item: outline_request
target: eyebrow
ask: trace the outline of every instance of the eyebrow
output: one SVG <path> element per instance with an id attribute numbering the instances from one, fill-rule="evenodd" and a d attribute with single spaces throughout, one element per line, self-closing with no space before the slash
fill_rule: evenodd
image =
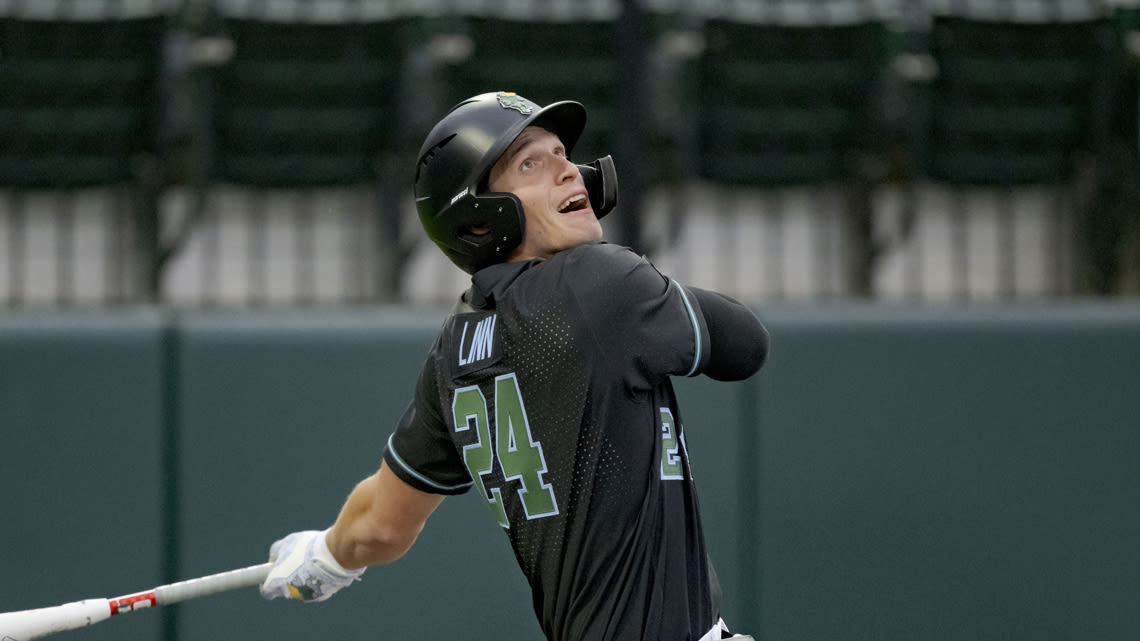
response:
<path id="1" fill-rule="evenodd" d="M 517 156 L 537 141 L 535 139 L 538 134 L 524 130 L 512 143 L 503 154 L 502 159 L 511 164 Z"/>

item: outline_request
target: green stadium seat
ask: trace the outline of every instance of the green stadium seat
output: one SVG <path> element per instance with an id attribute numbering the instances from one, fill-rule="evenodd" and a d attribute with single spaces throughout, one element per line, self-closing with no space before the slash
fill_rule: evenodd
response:
<path id="1" fill-rule="evenodd" d="M 1114 128 L 1119 140 L 1126 146 L 1133 165 L 1140 165 L 1140 5 L 1116 7 L 1113 17 L 1118 43 L 1116 66 L 1119 82 L 1116 109 L 1112 115 Z M 1140 185 L 1140 179 L 1134 182 Z"/>
<path id="2" fill-rule="evenodd" d="M 646 151 L 642 177 L 647 186 L 681 187 L 696 174 L 695 134 L 694 129 L 696 107 L 699 101 L 698 62 L 704 47 L 703 18 L 686 12 L 649 10 L 645 15 L 646 57 L 643 141 Z"/>
<path id="3" fill-rule="evenodd" d="M 874 139 L 874 91 L 885 65 L 885 26 L 877 22 L 834 25 L 794 25 L 758 24 L 716 19 L 705 22 L 707 48 L 701 62 L 698 117 L 700 172 L 703 177 L 719 184 L 764 187 L 832 182 L 852 174 L 858 165 L 855 158 L 860 148 Z"/>
<path id="4" fill-rule="evenodd" d="M 222 30 L 234 43 L 233 58 L 218 68 L 214 79 L 214 159 L 212 180 L 260 188 L 299 188 L 374 183 L 376 156 L 408 145 L 399 126 L 403 56 L 399 21 L 327 23 L 281 22 L 244 18 L 224 18 Z"/>
<path id="5" fill-rule="evenodd" d="M 8 16 L 0 18 L 0 125 L 0 185 L 20 189 L 67 189 L 128 183 L 133 180 L 132 161 L 138 153 L 156 153 L 159 113 L 162 101 L 157 87 L 164 25 L 162 16 L 81 21 L 15 18 Z"/>
<path id="6" fill-rule="evenodd" d="M 930 89 L 930 109 L 920 163 L 926 176 L 951 184 L 1000 186 L 1065 182 L 1074 172 L 1075 153 L 1083 149 L 1093 151 L 1098 146 L 1110 105 L 1112 25 L 1107 20 L 1029 23 L 982 21 L 963 17 L 935 16 L 931 33 L 931 52 L 940 70 Z"/>
<path id="7" fill-rule="evenodd" d="M 617 93 L 621 84 L 614 22 L 602 20 L 557 21 L 517 20 L 487 17 L 468 17 L 459 24 L 474 45 L 471 56 L 448 67 L 443 74 L 441 101 L 448 107 L 470 96 L 492 91 L 514 91 L 540 104 L 569 99 L 584 103 L 589 115 L 589 123 L 574 152 L 575 159 L 588 160 L 613 152 L 613 140 L 617 125 Z"/>

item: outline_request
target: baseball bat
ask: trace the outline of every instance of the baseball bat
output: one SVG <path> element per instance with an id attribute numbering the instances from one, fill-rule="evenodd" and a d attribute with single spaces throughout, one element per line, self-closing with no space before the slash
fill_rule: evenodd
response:
<path id="1" fill-rule="evenodd" d="M 6 613 L 0 613 L 0 639 L 7 641 L 28 641 L 59 632 L 88 626 L 116 615 L 154 606 L 166 605 L 213 594 L 259 584 L 264 581 L 273 564 L 265 563 L 155 587 L 150 590 L 126 595 L 110 599 L 100 598 L 83 600 L 51 607 Z"/>

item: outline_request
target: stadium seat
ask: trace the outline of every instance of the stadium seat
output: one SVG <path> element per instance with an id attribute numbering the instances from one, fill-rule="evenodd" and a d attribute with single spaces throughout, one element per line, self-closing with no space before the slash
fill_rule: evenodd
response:
<path id="1" fill-rule="evenodd" d="M 233 58 L 217 69 L 214 86 L 214 180 L 255 187 L 297 188 L 371 183 L 376 179 L 375 162 L 377 154 L 403 145 L 399 123 L 402 53 L 398 22 L 355 22 L 331 23 L 277 22 L 246 18 L 226 18 L 221 29 L 234 45 Z"/>
<path id="2" fill-rule="evenodd" d="M 133 179 L 132 160 L 139 153 L 156 151 L 158 118 L 161 100 L 157 87 L 162 48 L 163 17 L 74 21 L 1 17 L 0 22 L 0 115 L 0 185 L 20 189 L 65 189 L 126 183 Z"/>
<path id="3" fill-rule="evenodd" d="M 1077 150 L 1094 151 L 1105 134 L 1106 119 L 1111 107 L 1111 66 L 1112 26 L 1107 20 L 1029 23 L 982 21 L 963 17 L 935 16 L 931 33 L 931 50 L 939 72 L 931 87 L 929 121 L 920 161 L 926 176 L 952 184 L 1004 186 L 1066 182 L 1072 174 Z"/>
<path id="4" fill-rule="evenodd" d="M 717 19 L 706 22 L 707 49 L 702 59 L 698 110 L 700 125 L 699 153 L 702 176 L 719 184 L 763 187 L 830 182 L 852 174 L 857 168 L 856 150 L 873 141 L 875 83 L 881 78 L 886 56 L 885 26 L 877 22 L 836 25 L 792 25 L 756 24 Z"/>
<path id="5" fill-rule="evenodd" d="M 695 115 L 699 99 L 698 62 L 704 49 L 703 21 L 699 17 L 683 13 L 649 12 L 645 15 L 646 49 L 646 70 L 643 130 L 646 162 L 643 172 L 645 183 L 650 186 L 679 187 L 695 175 L 696 156 Z"/>
<path id="6" fill-rule="evenodd" d="M 589 123 L 574 152 L 575 159 L 589 160 L 613 151 L 612 142 L 617 123 L 617 94 L 621 79 L 616 56 L 615 22 L 602 20 L 556 21 L 519 20 L 474 16 L 463 20 L 462 27 L 473 44 L 472 55 L 448 68 L 444 81 L 445 93 L 441 99 L 449 106 L 469 96 L 491 91 L 514 91 L 540 104 L 570 99 L 582 102 L 588 109 Z"/>

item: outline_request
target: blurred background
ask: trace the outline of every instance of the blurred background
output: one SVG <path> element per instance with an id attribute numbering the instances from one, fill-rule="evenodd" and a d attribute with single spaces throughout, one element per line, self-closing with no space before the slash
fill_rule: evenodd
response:
<path id="1" fill-rule="evenodd" d="M 423 0 L 0 0 L 0 141 L 0 302 L 1 306 L 106 306 L 158 302 L 184 307 L 349 305 L 449 301 L 465 280 L 422 235 L 410 200 L 414 156 L 428 129 L 457 101 L 484 91 L 513 90 L 540 103 L 575 98 L 587 106 L 590 120 L 576 160 L 614 155 L 621 180 L 620 212 L 607 221 L 607 237 L 645 253 L 674 277 L 751 300 L 999 300 L 1140 295 L 1140 138 L 1137 134 L 1140 8 L 1123 0 Z"/>
<path id="2" fill-rule="evenodd" d="M 590 117 L 575 160 L 614 155 L 621 183 L 619 209 L 604 220 L 610 240 L 632 246 L 681 282 L 722 291 L 749 303 L 772 332 L 772 355 L 761 373 L 744 383 L 675 380 L 727 622 L 766 641 L 1140 640 L 1140 243 L 1140 2 L 1131 0 L 0 0 L 0 488 L 0 612 L 123 593 L 262 561 L 271 542 L 290 531 L 325 527 L 355 482 L 375 470 L 437 329 L 467 279 L 422 235 L 411 200 L 413 160 L 426 131 L 457 101 L 485 91 L 513 90 L 542 104 L 567 98 L 584 102 Z M 447 499 L 409 555 L 324 604 L 263 603 L 252 589 L 118 618 L 58 638 L 184 641 L 299 639 L 540 639 L 525 583 L 480 496 Z"/>

